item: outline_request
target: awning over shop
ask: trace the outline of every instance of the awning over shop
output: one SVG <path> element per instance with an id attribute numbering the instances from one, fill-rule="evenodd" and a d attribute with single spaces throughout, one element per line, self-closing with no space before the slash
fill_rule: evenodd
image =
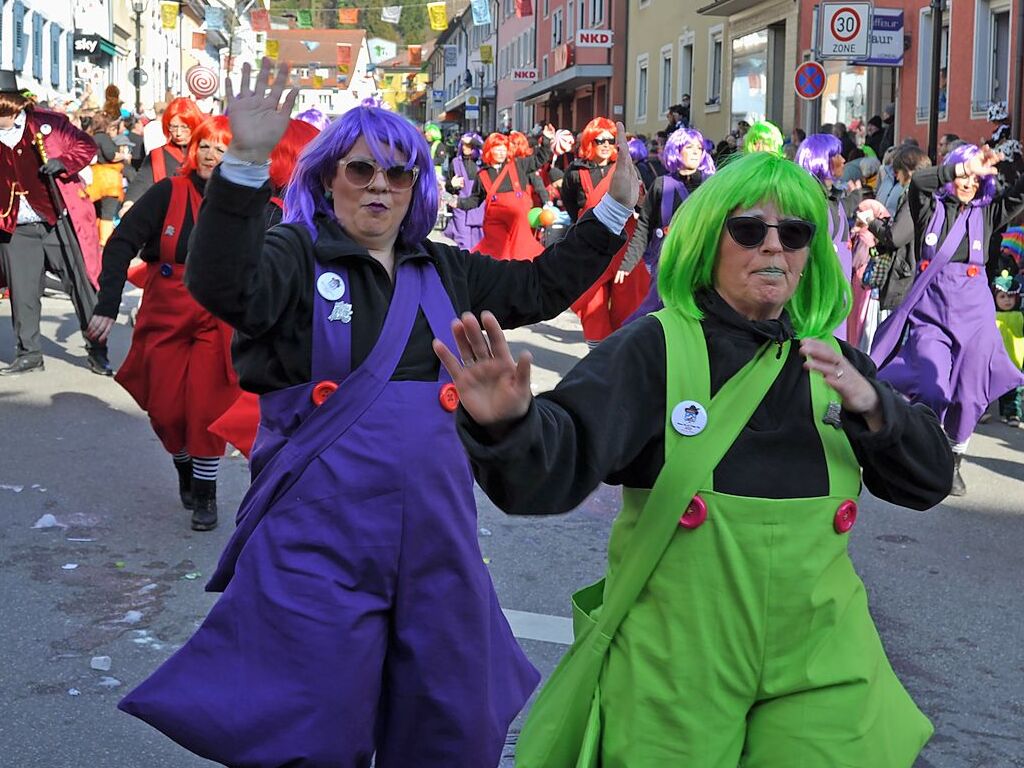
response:
<path id="1" fill-rule="evenodd" d="M 520 92 L 517 101 L 528 103 L 539 103 L 547 100 L 550 92 L 557 90 L 562 91 L 572 91 L 583 85 L 591 85 L 594 80 L 611 78 L 613 74 L 613 66 L 609 64 L 581 64 L 569 67 L 545 79 L 524 87 Z"/>
<path id="2" fill-rule="evenodd" d="M 748 10 L 764 2 L 764 0 L 719 0 L 698 9 L 698 14 L 713 16 L 729 16 L 744 11 Z"/>
<path id="3" fill-rule="evenodd" d="M 74 51 L 76 56 L 88 57 L 93 56 L 105 56 L 110 57 L 128 55 L 128 51 L 103 37 L 95 34 L 75 35 L 74 44 Z"/>

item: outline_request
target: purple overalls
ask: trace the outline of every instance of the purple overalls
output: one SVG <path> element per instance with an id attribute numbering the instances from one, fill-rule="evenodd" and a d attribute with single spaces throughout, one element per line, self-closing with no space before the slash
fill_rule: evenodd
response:
<path id="1" fill-rule="evenodd" d="M 930 407 L 944 425 L 947 435 L 957 444 L 965 443 L 990 403 L 1014 387 L 1024 385 L 1024 375 L 1014 367 L 1006 353 L 995 320 L 995 312 L 984 263 L 984 215 L 981 207 L 968 207 L 960 213 L 937 251 L 946 216 L 944 204 L 938 201 L 922 249 L 920 271 L 905 302 L 877 329 L 870 355 L 879 367 L 878 378 L 886 381 L 903 394 Z M 949 261 L 966 235 L 970 244 L 970 255 L 967 263 Z"/>
<path id="2" fill-rule="evenodd" d="M 203 757 L 238 767 L 367 768 L 375 752 L 377 768 L 493 768 L 499 761 L 507 729 L 540 678 L 518 646 L 501 611 L 478 545 L 472 474 L 454 427 L 455 392 L 443 365 L 437 381 L 391 381 L 420 307 L 435 335 L 454 349 L 450 323 L 456 314 L 433 265 L 422 259 L 400 264 L 388 313 L 375 348 L 361 365 L 349 374 L 353 308 L 345 270 L 326 273 L 318 261 L 311 382 L 261 397 L 262 420 L 252 459 L 254 480 L 238 514 L 238 525 L 207 588 L 224 593 L 193 638 L 118 705 Z"/>
<path id="3" fill-rule="evenodd" d="M 483 238 L 483 224 L 485 205 L 470 210 L 454 209 L 450 220 L 444 231 L 445 235 L 454 241 L 459 248 L 472 252 Z M 459 198 L 470 197 L 473 185 L 469 177 L 463 157 L 460 155 L 454 159 L 453 164 L 456 174 L 465 180 L 463 188 L 459 190 Z"/>
<path id="4" fill-rule="evenodd" d="M 659 292 L 657 283 L 660 255 L 665 239 L 668 235 L 673 215 L 686 200 L 689 193 L 685 183 L 674 175 L 664 175 L 660 212 L 660 226 L 654 230 L 643 255 L 643 259 L 651 276 L 649 291 L 637 309 L 625 319 L 623 325 L 629 324 L 639 318 L 664 308 Z"/>
<path id="5" fill-rule="evenodd" d="M 843 276 L 847 281 L 852 283 L 853 263 L 853 256 L 850 241 L 849 228 L 842 202 L 829 198 L 828 217 L 829 235 L 840 263 Z M 847 320 L 845 316 L 838 327 L 834 330 L 833 335 L 838 339 L 847 340 Z"/>

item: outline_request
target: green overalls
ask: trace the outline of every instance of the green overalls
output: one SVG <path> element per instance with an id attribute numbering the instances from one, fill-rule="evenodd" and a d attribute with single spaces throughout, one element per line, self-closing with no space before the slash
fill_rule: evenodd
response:
<path id="1" fill-rule="evenodd" d="M 713 490 L 713 469 L 767 392 L 789 351 L 764 350 L 712 399 L 706 346 L 699 324 L 670 309 L 656 314 L 664 326 L 667 350 L 666 463 L 653 490 L 623 488 L 623 508 L 611 531 L 607 579 L 576 594 L 577 640 L 534 706 L 521 736 L 516 765 L 522 768 L 665 768 L 909 768 L 933 730 L 891 670 L 868 610 L 865 591 L 848 557 L 846 532 L 853 526 L 861 471 L 844 432 L 821 418 L 836 411 L 839 398 L 819 374 L 811 374 L 812 410 L 827 460 L 830 492 L 824 497 L 777 500 L 731 496 Z M 709 404 L 706 431 L 697 437 L 680 434 L 672 425 L 673 404 L 686 400 Z M 646 571 L 633 567 L 652 547 L 654 519 L 668 520 L 661 529 L 662 551 Z M 665 483 L 696 488 L 696 493 L 675 497 Z M 617 596 L 631 591 L 635 597 L 625 611 L 617 607 Z M 678 481 L 700 463 L 701 477 Z M 630 548 L 634 538 L 644 539 L 644 549 Z M 621 619 L 601 615 L 618 609 Z"/>

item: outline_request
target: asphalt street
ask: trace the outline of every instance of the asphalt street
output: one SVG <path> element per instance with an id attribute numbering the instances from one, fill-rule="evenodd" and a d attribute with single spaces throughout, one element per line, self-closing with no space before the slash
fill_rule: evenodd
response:
<path id="1" fill-rule="evenodd" d="M 45 372 L 0 381 L 0 765 L 24 768 L 184 768 L 207 765 L 144 724 L 116 710 L 116 701 L 186 641 L 216 599 L 202 588 L 232 530 L 232 515 L 247 486 L 247 466 L 240 456 L 224 460 L 219 491 L 223 525 L 211 533 L 193 533 L 177 500 L 173 467 L 135 403 L 114 381 L 89 373 L 69 301 L 59 296 L 44 299 Z M 854 559 L 869 592 L 873 613 L 896 672 L 937 730 L 918 763 L 919 768 L 1008 768 L 1024 766 L 1024 432 L 993 422 L 980 428 L 964 471 L 970 493 L 925 513 L 911 512 L 865 497 L 850 541 Z M 479 492 L 480 544 L 504 607 L 511 611 L 529 657 L 547 676 L 567 646 L 561 643 L 571 591 L 601 576 L 610 524 L 618 508 L 618 488 L 601 487 L 574 513 L 545 519 L 514 519 L 502 514 Z M 550 388 L 585 352 L 576 319 L 569 315 L 513 333 L 514 345 L 534 352 L 536 389 Z M 0 361 L 9 362 L 14 354 L 8 304 L 0 302 Z M 112 336 L 111 357 L 116 366 L 125 356 L 131 333 L 123 315 Z M 509 755 L 520 721 L 510 735 Z"/>

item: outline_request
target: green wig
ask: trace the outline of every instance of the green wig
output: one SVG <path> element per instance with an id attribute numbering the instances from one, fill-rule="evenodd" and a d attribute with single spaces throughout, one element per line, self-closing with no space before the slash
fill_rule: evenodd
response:
<path id="1" fill-rule="evenodd" d="M 757 152 L 736 157 L 700 185 L 677 211 L 664 244 L 660 259 L 658 285 L 664 304 L 698 320 L 703 318 L 695 297 L 702 290 L 713 288 L 720 240 L 725 231 L 725 221 L 737 209 L 749 209 L 769 200 L 788 217 L 800 218 L 815 224 L 816 232 L 809 246 L 808 259 L 796 289 L 786 306 L 795 331 L 799 337 L 828 338 L 848 314 L 852 298 L 849 280 L 844 275 L 828 232 L 826 199 L 818 181 L 796 164 L 772 153 Z"/>
<path id="2" fill-rule="evenodd" d="M 745 153 L 762 152 L 769 152 L 781 156 L 784 140 L 780 129 L 770 121 L 762 120 L 752 124 L 745 135 L 743 149 Z"/>
<path id="3" fill-rule="evenodd" d="M 442 133 L 440 127 L 435 123 L 429 122 L 424 125 L 423 133 L 428 142 L 440 141 L 442 138 Z"/>

